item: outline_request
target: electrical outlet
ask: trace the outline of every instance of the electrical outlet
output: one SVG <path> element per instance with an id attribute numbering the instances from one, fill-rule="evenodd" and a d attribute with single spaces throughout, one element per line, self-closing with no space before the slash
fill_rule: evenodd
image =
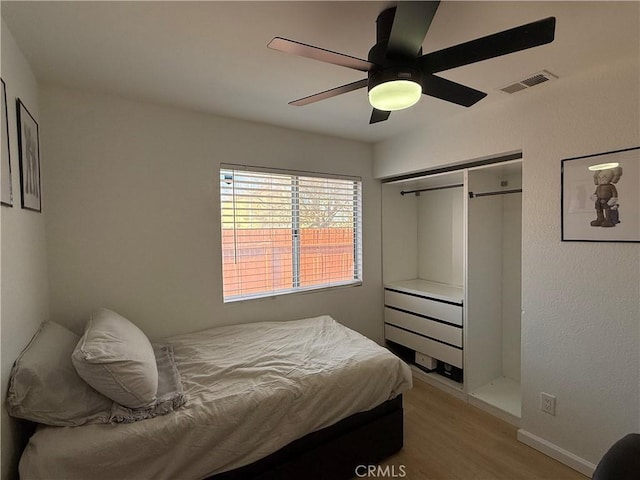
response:
<path id="1" fill-rule="evenodd" d="M 541 392 L 540 397 L 540 409 L 544 412 L 555 416 L 556 404 L 556 397 L 552 395 L 548 394 L 544 392 Z"/>

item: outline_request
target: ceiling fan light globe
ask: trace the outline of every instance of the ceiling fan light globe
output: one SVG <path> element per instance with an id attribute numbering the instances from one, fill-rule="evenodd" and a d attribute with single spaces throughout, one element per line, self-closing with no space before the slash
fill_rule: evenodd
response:
<path id="1" fill-rule="evenodd" d="M 420 100 L 422 93 L 422 88 L 419 83 L 409 80 L 403 80 L 390 81 L 378 84 L 369 91 L 369 101 L 372 106 L 378 110 L 387 111 L 395 111 L 405 109 L 414 105 Z"/>

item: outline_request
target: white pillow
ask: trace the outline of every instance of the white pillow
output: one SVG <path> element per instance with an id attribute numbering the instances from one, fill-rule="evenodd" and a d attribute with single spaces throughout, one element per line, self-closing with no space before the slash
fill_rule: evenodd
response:
<path id="1" fill-rule="evenodd" d="M 79 376 L 96 390 L 116 402 L 128 408 L 142 408 L 155 403 L 158 383 L 158 372 L 153 347 L 143 332 L 127 319 L 112 311 L 105 309 L 100 309 L 92 314 L 90 321 L 86 325 L 84 334 L 73 351 L 72 360 Z"/>
<path id="2" fill-rule="evenodd" d="M 87 423 L 108 423 L 113 401 L 94 390 L 78 376 L 71 360 L 71 355 L 80 337 L 76 334 L 53 322 L 44 322 L 17 359 L 12 369 L 7 396 L 7 412 L 12 416 L 52 426 L 77 426 Z"/>

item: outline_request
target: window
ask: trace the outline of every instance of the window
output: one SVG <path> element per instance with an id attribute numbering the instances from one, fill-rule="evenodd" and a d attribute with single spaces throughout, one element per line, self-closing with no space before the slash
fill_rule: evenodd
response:
<path id="1" fill-rule="evenodd" d="M 220 172 L 220 185 L 223 277 L 223 294 L 225 302 L 304 291 L 341 285 L 360 284 L 362 280 L 362 266 L 361 179 L 357 177 L 344 177 L 222 164 Z"/>

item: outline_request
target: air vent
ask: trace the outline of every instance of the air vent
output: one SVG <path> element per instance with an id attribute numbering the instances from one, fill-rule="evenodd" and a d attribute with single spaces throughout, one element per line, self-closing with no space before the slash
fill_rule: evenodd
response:
<path id="1" fill-rule="evenodd" d="M 558 77 L 547 70 L 544 70 L 528 76 L 524 79 L 514 82 L 503 87 L 498 90 L 508 94 L 512 94 L 517 92 L 523 90 L 530 88 L 545 82 L 558 79 Z"/>
<path id="2" fill-rule="evenodd" d="M 523 90 L 527 88 L 527 86 L 520 83 L 516 83 L 507 86 L 501 89 L 503 92 L 511 94 L 515 93 L 521 90 Z"/>

